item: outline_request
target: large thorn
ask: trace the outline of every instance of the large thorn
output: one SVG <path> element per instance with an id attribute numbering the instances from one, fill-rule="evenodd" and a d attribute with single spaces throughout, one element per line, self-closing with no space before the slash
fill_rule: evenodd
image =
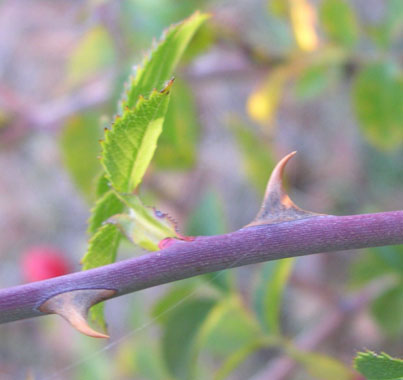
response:
<path id="1" fill-rule="evenodd" d="M 65 292 L 52 297 L 43 303 L 39 308 L 40 312 L 58 314 L 70 323 L 75 328 L 82 333 L 89 336 L 97 338 L 109 338 L 109 336 L 105 334 L 96 331 L 89 326 L 87 320 L 88 311 L 91 306 L 113 296 L 116 292 L 115 290 L 105 289 L 84 289 Z"/>
<path id="2" fill-rule="evenodd" d="M 303 210 L 294 204 L 284 189 L 283 184 L 283 172 L 285 167 L 288 162 L 296 153 L 296 150 L 283 158 L 275 167 L 268 182 L 265 194 L 261 208 L 254 220 L 244 227 L 248 227 L 265 224 L 271 224 L 278 223 L 311 217 L 319 214 Z"/>

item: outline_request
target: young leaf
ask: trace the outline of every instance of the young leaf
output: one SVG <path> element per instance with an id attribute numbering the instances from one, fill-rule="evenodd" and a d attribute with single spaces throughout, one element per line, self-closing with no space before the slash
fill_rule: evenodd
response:
<path id="1" fill-rule="evenodd" d="M 187 46 L 191 40 L 194 34 L 204 21 L 208 18 L 208 14 L 203 14 L 199 12 L 195 12 L 192 16 L 182 22 L 171 27 L 166 31 L 156 47 L 144 60 L 141 66 L 136 68 L 135 75 L 131 81 L 127 96 L 122 105 L 122 109 L 134 107 L 137 102 L 140 95 L 144 96 L 148 96 L 153 89 L 161 88 L 165 82 L 172 76 L 173 71 L 177 65 Z"/>
<path id="2" fill-rule="evenodd" d="M 385 353 L 377 354 L 368 350 L 367 352 L 359 352 L 354 361 L 355 368 L 369 380 L 395 380 L 403 378 L 403 360 L 391 357 Z"/>
<path id="3" fill-rule="evenodd" d="M 280 318 L 281 304 L 284 290 L 294 262 L 293 258 L 288 258 L 263 264 L 261 273 L 260 282 L 255 294 L 254 300 L 255 308 L 259 319 L 265 329 L 271 334 L 280 334 Z"/>
<path id="4" fill-rule="evenodd" d="M 105 141 L 102 144 L 103 151 L 101 161 L 106 173 L 108 179 L 112 185 L 118 192 L 125 193 L 130 193 L 134 191 L 141 181 L 155 151 L 158 138 L 161 132 L 165 114 L 167 109 L 169 98 L 170 89 L 173 83 L 172 79 L 162 91 L 153 90 L 149 98 L 140 97 L 134 108 L 126 108 L 122 116 L 116 118 L 111 130 L 106 131 Z"/>
<path id="5" fill-rule="evenodd" d="M 129 214 L 118 214 L 109 218 L 106 222 L 117 226 L 120 231 L 132 242 L 149 251 L 156 251 L 161 249 L 160 243 L 167 238 L 181 238 L 176 231 L 175 222 L 167 215 L 153 208 L 144 206 L 136 195 L 125 196 L 119 195 L 118 197 L 125 203 L 129 210 Z"/>

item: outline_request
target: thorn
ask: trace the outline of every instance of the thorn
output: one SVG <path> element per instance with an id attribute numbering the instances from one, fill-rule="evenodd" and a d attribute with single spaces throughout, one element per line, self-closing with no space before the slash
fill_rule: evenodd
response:
<path id="1" fill-rule="evenodd" d="M 86 335 L 96 338 L 109 338 L 109 336 L 105 334 L 96 331 L 90 327 L 87 321 L 87 316 L 89 308 L 95 304 L 112 297 L 116 292 L 115 290 L 107 289 L 84 289 L 82 290 L 77 290 L 69 291 L 55 295 L 43 303 L 39 308 L 40 312 L 51 314 L 58 314 L 70 323 L 75 328 L 80 332 Z"/>
<path id="2" fill-rule="evenodd" d="M 274 168 L 268 183 L 261 208 L 254 220 L 244 227 L 249 227 L 258 225 L 278 223 L 311 217 L 319 214 L 304 210 L 295 205 L 284 189 L 283 184 L 283 175 L 284 169 L 289 160 L 298 152 L 294 151 L 283 158 Z"/>

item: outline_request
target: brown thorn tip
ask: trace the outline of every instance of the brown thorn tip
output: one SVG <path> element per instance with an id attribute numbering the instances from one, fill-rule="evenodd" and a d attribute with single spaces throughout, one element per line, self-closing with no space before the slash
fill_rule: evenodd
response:
<path id="1" fill-rule="evenodd" d="M 83 289 L 81 290 L 75 290 L 57 294 L 46 301 L 39 307 L 39 310 L 44 313 L 51 313 L 59 315 L 69 322 L 72 326 L 85 335 L 97 338 L 109 338 L 108 335 L 98 332 L 91 328 L 86 320 L 89 308 L 93 305 L 107 299 L 112 297 L 116 292 L 115 290 L 107 289 Z"/>
<path id="2" fill-rule="evenodd" d="M 285 191 L 283 185 L 283 174 L 285 166 L 288 162 L 297 152 L 293 151 L 278 162 L 273 171 L 268 182 L 263 202 L 261 208 L 256 217 L 247 227 L 265 224 L 269 224 L 278 223 L 311 217 L 318 214 L 303 210 L 294 204 Z"/>

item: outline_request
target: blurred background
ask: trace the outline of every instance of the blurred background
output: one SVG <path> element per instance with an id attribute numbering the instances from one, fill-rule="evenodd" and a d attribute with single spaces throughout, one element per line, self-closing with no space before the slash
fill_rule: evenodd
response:
<path id="1" fill-rule="evenodd" d="M 126 78 L 165 28 L 198 10 L 210 12 L 211 18 L 198 32 L 182 59 L 160 143 L 140 191 L 143 200 L 176 218 L 182 232 L 192 235 L 208 235 L 233 231 L 250 222 L 258 210 L 268 176 L 277 161 L 292 150 L 299 151 L 286 170 L 287 184 L 292 199 L 303 209 L 338 215 L 403 209 L 403 155 L 403 2 L 399 0 L 233 0 L 229 1 L 175 0 L 88 1 L 2 0 L 0 6 L 0 284 L 3 288 L 80 269 L 79 261 L 87 247 L 86 221 L 94 200 L 93 188 L 99 169 L 100 140 L 114 113 Z M 106 313 L 111 341 L 99 341 L 80 335 L 55 315 L 0 326 L 0 379 L 215 379 L 326 380 L 361 379 L 351 368 L 356 351 L 367 348 L 403 357 L 403 245 L 311 256 L 235 269 L 169 284 L 107 302 Z M 139 254 L 127 243 L 121 246 L 119 260 Z"/>

